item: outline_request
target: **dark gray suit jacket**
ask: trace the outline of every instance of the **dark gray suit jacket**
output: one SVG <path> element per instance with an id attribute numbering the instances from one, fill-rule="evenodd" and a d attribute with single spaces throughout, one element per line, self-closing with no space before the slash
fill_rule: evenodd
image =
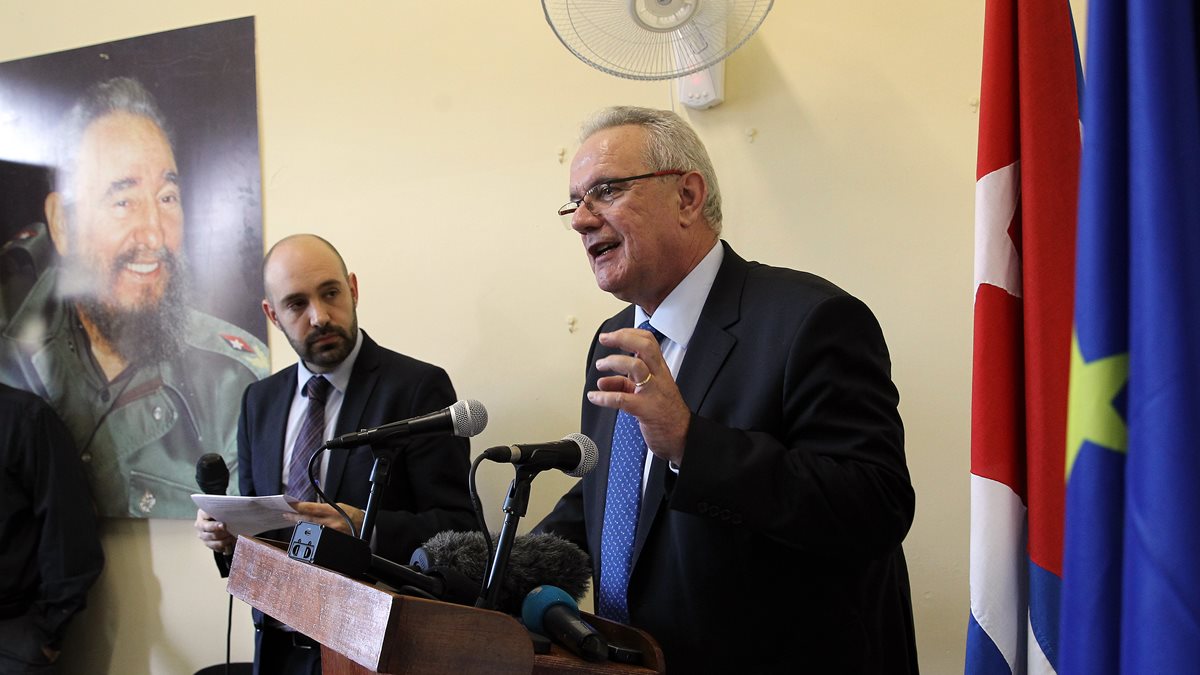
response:
<path id="1" fill-rule="evenodd" d="M 653 460 L 641 510 L 629 590 L 631 622 L 659 640 L 670 672 L 909 673 L 917 670 L 909 584 L 901 543 L 913 520 L 914 496 L 905 462 L 897 391 L 890 379 L 890 359 L 878 322 L 863 303 L 814 275 L 744 261 L 726 244 L 725 256 L 676 379 L 692 414 L 683 463 L 677 476 L 659 458 Z M 599 466 L 566 494 L 538 529 L 560 533 L 591 552 L 596 580 L 614 411 L 592 405 L 584 399 L 581 427 L 601 448 Z M 596 389 L 596 361 L 612 351 L 592 341 L 585 390 Z M 632 305 L 600 326 L 601 333 L 633 325 Z"/>

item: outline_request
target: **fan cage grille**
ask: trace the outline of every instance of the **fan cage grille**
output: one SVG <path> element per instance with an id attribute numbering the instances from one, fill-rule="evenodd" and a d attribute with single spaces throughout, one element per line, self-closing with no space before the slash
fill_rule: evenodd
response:
<path id="1" fill-rule="evenodd" d="M 619 77 L 636 80 L 658 80 L 678 78 L 707 68 L 726 58 L 754 34 L 773 5 L 773 0 L 695 0 L 697 7 L 691 17 L 678 28 L 668 31 L 656 31 L 645 28 L 632 16 L 631 4 L 641 0 L 542 0 L 546 20 L 562 44 L 579 59 L 603 72 Z"/>

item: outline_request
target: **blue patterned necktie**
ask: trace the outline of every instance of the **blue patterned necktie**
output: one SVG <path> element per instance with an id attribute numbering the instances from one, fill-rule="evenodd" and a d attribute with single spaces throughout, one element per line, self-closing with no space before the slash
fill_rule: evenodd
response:
<path id="1" fill-rule="evenodd" d="M 304 392 L 309 401 L 294 448 L 288 470 L 287 495 L 302 501 L 315 501 L 316 494 L 308 477 L 308 466 L 311 459 L 324 440 L 325 426 L 325 406 L 332 384 L 322 376 L 312 376 L 305 385 Z"/>
<path id="2" fill-rule="evenodd" d="M 647 453 L 647 446 L 636 418 L 622 410 L 618 412 L 613 432 L 600 552 L 600 577 L 597 592 L 597 615 L 627 625 L 630 621 L 627 597 L 627 590 L 631 569 L 633 548 L 640 511 L 642 493 L 641 486 Z M 645 321 L 638 328 L 650 331 L 661 342 L 664 336 Z"/>

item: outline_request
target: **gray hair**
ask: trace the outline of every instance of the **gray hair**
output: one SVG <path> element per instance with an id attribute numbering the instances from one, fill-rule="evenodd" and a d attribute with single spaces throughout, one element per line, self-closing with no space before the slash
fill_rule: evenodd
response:
<path id="1" fill-rule="evenodd" d="M 54 189 L 61 194 L 67 204 L 75 202 L 75 178 L 78 156 L 84 136 L 90 125 L 99 119 L 108 115 L 122 112 L 147 118 L 158 126 L 173 147 L 172 135 L 163 115 L 154 98 L 139 81 L 128 77 L 115 77 L 92 85 L 74 104 L 64 117 L 58 136 L 57 161 L 54 180 Z"/>
<path id="2" fill-rule="evenodd" d="M 580 135 L 580 143 L 599 131 L 615 127 L 632 125 L 642 128 L 646 133 L 646 145 L 643 156 L 651 171 L 676 169 L 698 171 L 706 181 L 708 192 L 702 211 L 709 227 L 716 235 L 720 236 L 722 225 L 721 196 L 715 172 L 705 146 L 692 128 L 675 112 L 630 106 L 614 106 L 597 111 L 582 124 Z"/>

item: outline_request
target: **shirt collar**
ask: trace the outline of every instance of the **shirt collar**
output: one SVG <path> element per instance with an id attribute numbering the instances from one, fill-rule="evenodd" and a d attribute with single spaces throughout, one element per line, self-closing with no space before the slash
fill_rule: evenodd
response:
<path id="1" fill-rule="evenodd" d="M 361 328 L 357 331 L 355 345 L 349 355 L 332 371 L 324 373 L 313 373 L 306 366 L 303 359 L 299 360 L 297 370 L 298 386 L 301 391 L 309 379 L 315 375 L 321 375 L 327 379 L 338 392 L 345 393 L 352 371 L 363 342 L 363 336 Z"/>
<path id="2" fill-rule="evenodd" d="M 698 319 L 723 260 L 724 248 L 718 240 L 709 252 L 670 293 L 659 306 L 652 318 L 640 307 L 636 307 L 634 326 L 640 326 L 647 318 L 655 328 L 669 339 L 686 349 L 694 332 Z"/>

